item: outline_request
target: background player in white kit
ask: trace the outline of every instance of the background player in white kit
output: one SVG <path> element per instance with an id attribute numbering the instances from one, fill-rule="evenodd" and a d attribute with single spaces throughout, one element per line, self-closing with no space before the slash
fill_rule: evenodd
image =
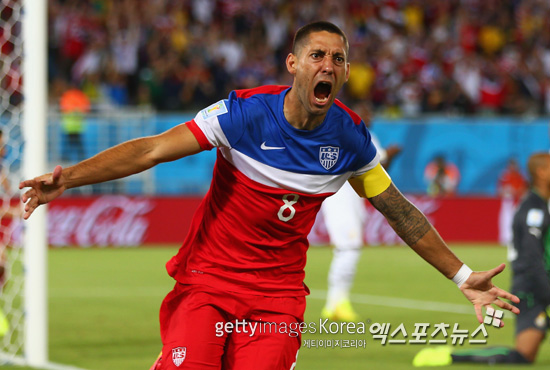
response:
<path id="1" fill-rule="evenodd" d="M 363 227 L 366 217 L 364 202 L 347 182 L 338 192 L 326 199 L 323 203 L 321 210 L 330 241 L 334 247 L 333 256 L 328 275 L 328 288 L 326 302 L 320 316 L 333 320 L 356 321 L 360 318 L 352 307 L 349 297 L 364 242 L 363 233 Z M 396 155 L 400 153 L 401 147 L 393 144 L 384 149 L 375 134 L 371 133 L 371 138 L 380 156 L 380 164 L 387 169 Z M 363 102 L 356 105 L 352 108 L 363 120 L 369 129 L 371 125 L 371 113 L 367 103 Z"/>

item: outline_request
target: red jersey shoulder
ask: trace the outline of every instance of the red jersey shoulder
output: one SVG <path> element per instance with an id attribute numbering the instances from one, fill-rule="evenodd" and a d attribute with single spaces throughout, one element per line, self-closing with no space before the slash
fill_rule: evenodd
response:
<path id="1" fill-rule="evenodd" d="M 255 87 L 257 88 L 246 89 L 234 90 L 238 98 L 243 98 L 245 99 L 258 94 L 270 94 L 274 95 L 280 93 L 290 86 L 276 85 L 264 85 L 266 86 Z"/>
<path id="2" fill-rule="evenodd" d="M 340 101 L 341 100 L 335 99 L 335 104 L 339 107 L 343 109 L 346 113 L 348 113 L 352 120 L 356 125 L 359 125 L 362 121 L 361 117 L 356 113 Z"/>

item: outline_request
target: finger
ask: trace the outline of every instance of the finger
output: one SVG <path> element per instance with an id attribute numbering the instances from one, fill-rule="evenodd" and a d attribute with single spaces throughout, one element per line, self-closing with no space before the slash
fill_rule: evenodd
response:
<path id="1" fill-rule="evenodd" d="M 21 181 L 19 185 L 19 189 L 22 189 L 26 187 L 32 187 L 35 181 L 34 179 L 30 180 L 27 180 Z"/>
<path id="2" fill-rule="evenodd" d="M 519 309 L 509 303 L 503 301 L 499 299 L 496 299 L 493 303 L 499 307 L 506 310 L 510 311 L 516 314 L 520 313 L 519 312 Z"/>
<path id="3" fill-rule="evenodd" d="M 31 190 L 30 190 L 26 192 L 21 195 L 21 200 L 24 204 L 25 203 L 32 197 Z"/>
<path id="4" fill-rule="evenodd" d="M 476 315 L 477 318 L 479 323 L 483 323 L 483 318 L 482 309 L 481 305 L 477 304 L 473 306 L 474 307 Z"/>
<path id="5" fill-rule="evenodd" d="M 26 212 L 28 210 L 37 208 L 39 206 L 39 202 L 37 198 L 33 198 L 28 202 L 26 203 L 25 208 Z"/>
<path id="6" fill-rule="evenodd" d="M 36 208 L 41 204 L 38 198 L 39 197 L 33 197 L 27 202 L 25 207 L 27 208 L 31 208 L 30 207 Z"/>
<path id="7" fill-rule="evenodd" d="M 32 195 L 34 196 L 30 197 L 26 204 L 26 205 L 35 207 L 35 208 L 42 204 L 40 201 L 38 196 L 36 195 Z"/>
<path id="8" fill-rule="evenodd" d="M 30 209 L 23 213 L 23 219 L 27 220 L 34 212 L 37 207 L 30 207 Z"/>
<path id="9" fill-rule="evenodd" d="M 26 207 L 25 212 L 23 216 L 24 219 L 27 220 L 29 218 L 36 208 L 37 207 Z"/>
<path id="10" fill-rule="evenodd" d="M 29 218 L 32 213 L 33 212 L 24 212 L 23 215 L 23 219 L 26 220 Z"/>
<path id="11" fill-rule="evenodd" d="M 21 197 L 23 203 L 25 203 L 30 199 L 32 199 L 35 195 L 36 197 L 36 191 L 33 189 L 29 189 L 31 190 L 26 191 Z"/>
<path id="12" fill-rule="evenodd" d="M 58 182 L 60 180 L 62 173 L 62 167 L 59 165 L 57 165 L 49 178 L 48 185 L 51 185 Z"/>
<path id="13" fill-rule="evenodd" d="M 515 303 L 519 303 L 520 301 L 519 297 L 508 292 L 504 290 L 497 287 L 497 293 L 500 298 L 503 298 L 511 301 Z"/>
<path id="14" fill-rule="evenodd" d="M 501 273 L 505 268 L 506 265 L 503 263 L 496 267 L 491 270 L 487 271 L 487 274 L 488 272 L 490 278 L 492 278 L 497 275 Z"/>

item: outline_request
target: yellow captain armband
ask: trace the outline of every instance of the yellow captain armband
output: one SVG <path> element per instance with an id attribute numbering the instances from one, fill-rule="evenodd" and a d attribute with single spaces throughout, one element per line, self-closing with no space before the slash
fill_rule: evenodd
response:
<path id="1" fill-rule="evenodd" d="M 370 198 L 378 195 L 385 191 L 390 185 L 392 181 L 390 177 L 382 166 L 378 163 L 375 167 L 361 175 L 356 177 L 350 178 L 349 182 L 357 193 L 362 197 L 366 198 Z"/>

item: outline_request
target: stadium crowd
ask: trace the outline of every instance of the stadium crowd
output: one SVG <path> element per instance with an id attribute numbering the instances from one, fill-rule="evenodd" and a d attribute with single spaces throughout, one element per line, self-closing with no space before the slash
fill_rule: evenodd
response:
<path id="1" fill-rule="evenodd" d="M 292 31 L 311 20 L 326 19 L 342 27 L 350 37 L 352 66 L 350 79 L 341 98 L 350 104 L 359 100 L 370 100 L 377 111 L 392 116 L 410 116 L 430 112 L 457 114 L 485 113 L 508 114 L 550 113 L 550 2 L 543 0 L 387 0 L 373 1 L 351 0 L 147 0 L 50 0 L 49 5 L 49 71 L 51 100 L 56 102 L 67 85 L 79 87 L 88 95 L 94 106 L 149 105 L 160 111 L 198 109 L 227 96 L 230 90 L 266 84 L 291 84 L 282 62 L 290 50 Z"/>

